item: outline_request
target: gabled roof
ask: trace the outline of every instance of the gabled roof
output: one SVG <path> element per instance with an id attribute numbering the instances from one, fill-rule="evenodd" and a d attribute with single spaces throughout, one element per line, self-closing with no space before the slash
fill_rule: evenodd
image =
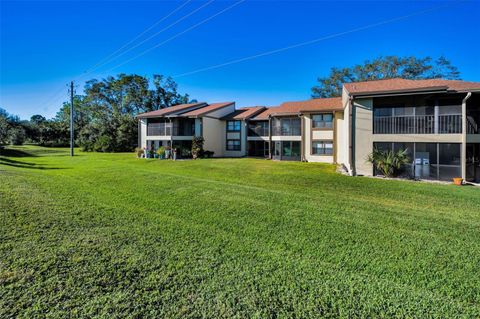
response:
<path id="1" fill-rule="evenodd" d="M 433 79 L 421 80 L 414 80 L 395 78 L 391 79 L 369 81 L 348 83 L 344 84 L 345 89 L 352 95 L 387 93 L 419 91 L 434 91 L 438 90 L 462 92 L 472 90 L 480 90 L 480 82 L 471 82 L 456 80 Z"/>
<path id="2" fill-rule="evenodd" d="M 207 103 L 203 102 L 200 103 L 182 104 L 181 104 L 149 112 L 143 113 L 137 115 L 137 118 L 141 118 L 158 117 L 178 115 L 182 113 L 186 112 L 206 106 L 207 106 Z"/>
<path id="3" fill-rule="evenodd" d="M 250 119 L 255 120 L 268 120 L 269 116 L 272 114 L 274 114 L 279 107 L 278 106 L 276 107 L 269 107 L 265 109 L 261 112 L 252 118 Z"/>
<path id="4" fill-rule="evenodd" d="M 254 107 L 247 107 L 241 108 L 223 117 L 222 120 L 244 120 L 252 117 L 261 112 L 266 108 L 262 106 L 256 106 Z"/>
<path id="5" fill-rule="evenodd" d="M 190 111 L 186 113 L 183 113 L 182 116 L 189 117 L 198 117 L 203 116 L 211 112 L 221 109 L 225 107 L 230 106 L 235 104 L 235 102 L 224 102 L 220 103 L 214 103 L 204 107 Z"/>
<path id="6" fill-rule="evenodd" d="M 318 112 L 340 111 L 343 110 L 342 100 L 341 97 L 337 97 L 333 98 L 329 98 L 313 99 L 303 101 L 299 101 L 283 102 L 280 106 L 267 108 L 262 112 L 256 115 L 252 120 L 265 120 L 274 115 L 289 115 L 301 113 Z"/>
<path id="7" fill-rule="evenodd" d="M 302 101 L 298 101 L 286 102 L 282 103 L 279 107 L 279 112 L 290 113 L 304 112 L 321 111 L 330 111 L 343 110 L 342 99 L 341 97 L 337 97 L 333 98 L 323 98 L 313 99 Z"/>

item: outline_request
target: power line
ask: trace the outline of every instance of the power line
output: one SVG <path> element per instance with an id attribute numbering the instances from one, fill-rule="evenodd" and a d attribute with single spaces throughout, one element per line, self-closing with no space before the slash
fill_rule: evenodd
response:
<path id="1" fill-rule="evenodd" d="M 156 45 L 125 61 L 106 71 L 106 73 L 108 73 L 119 67 L 124 65 L 138 58 L 159 47 L 192 30 L 214 18 L 223 13 L 231 9 L 247 0 L 240 0 L 228 7 L 207 18 L 196 24 L 179 33 L 178 33 L 164 41 L 159 43 Z"/>
<path id="2" fill-rule="evenodd" d="M 177 12 L 193 0 L 187 0 L 168 14 L 162 18 L 158 20 L 153 24 L 149 27 L 143 31 L 134 38 L 112 53 L 95 64 L 82 74 L 78 75 L 79 76 L 74 77 L 74 81 L 78 81 L 82 78 L 91 73 L 96 69 L 105 64 L 107 60 L 108 60 L 113 56 L 122 50 L 127 47 L 138 39 L 156 26 Z M 55 102 L 56 103 L 64 90 L 63 85 L 62 87 L 40 106 Z"/>
<path id="3" fill-rule="evenodd" d="M 90 72 L 90 69 L 96 69 L 101 64 L 102 64 L 116 54 L 134 42 L 145 34 L 149 31 L 168 18 L 191 2 L 193 0 L 187 0 L 168 14 L 162 18 L 158 20 L 153 24 L 149 27 L 143 31 L 131 40 L 115 51 L 97 63 L 85 72 Z"/>
<path id="4" fill-rule="evenodd" d="M 359 27 L 349 30 L 332 34 L 318 38 L 303 42 L 302 42 L 285 47 L 268 51 L 222 63 L 179 74 L 173 76 L 173 78 L 176 78 L 194 74 L 210 70 L 215 69 L 234 64 L 277 53 L 300 47 L 313 44 L 322 41 L 357 32 L 372 28 L 391 23 L 406 19 L 411 17 L 416 16 L 423 14 L 442 8 L 449 6 L 450 4 L 447 5 L 439 6 L 432 8 L 415 12 L 410 14 L 398 17 L 367 25 Z"/>

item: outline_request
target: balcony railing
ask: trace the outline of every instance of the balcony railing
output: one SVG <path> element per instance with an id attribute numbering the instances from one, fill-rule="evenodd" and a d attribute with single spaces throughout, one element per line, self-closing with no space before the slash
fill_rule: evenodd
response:
<path id="1" fill-rule="evenodd" d="M 462 132 L 462 125 L 461 114 L 452 114 L 450 115 L 439 115 L 436 120 L 434 115 L 399 116 L 382 116 L 374 117 L 374 134 L 457 134 Z"/>
<path id="2" fill-rule="evenodd" d="M 188 122 L 182 123 L 178 123 L 161 122 L 157 123 L 147 123 L 147 136 L 194 136 L 195 134 L 195 127 L 194 123 Z M 173 125 L 173 130 L 172 128 Z"/>

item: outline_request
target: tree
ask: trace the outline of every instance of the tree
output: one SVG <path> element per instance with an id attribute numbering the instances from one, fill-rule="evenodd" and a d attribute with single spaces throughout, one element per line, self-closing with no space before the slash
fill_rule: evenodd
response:
<path id="1" fill-rule="evenodd" d="M 372 61 L 367 60 L 363 64 L 359 64 L 352 67 L 342 68 L 331 68 L 330 73 L 327 77 L 317 79 L 319 85 L 312 87 L 312 98 L 323 98 L 341 96 L 342 88 L 342 84 L 345 83 L 374 80 L 395 78 L 414 79 L 433 79 L 437 78 L 452 79 L 460 79 L 460 73 L 456 67 L 451 64 L 451 62 L 442 56 L 433 62 L 432 57 L 418 58 L 412 56 L 408 57 L 387 56 L 377 58 Z"/>

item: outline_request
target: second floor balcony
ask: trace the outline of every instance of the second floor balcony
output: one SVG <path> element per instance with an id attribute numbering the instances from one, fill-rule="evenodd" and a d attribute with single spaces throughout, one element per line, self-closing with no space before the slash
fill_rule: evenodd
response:
<path id="1" fill-rule="evenodd" d="M 458 134 L 462 133 L 462 114 L 461 105 L 442 105 L 440 106 L 427 106 L 405 107 L 385 107 L 375 108 L 373 114 L 373 134 Z M 467 119 L 467 128 L 473 124 Z"/>
<path id="2" fill-rule="evenodd" d="M 192 136 L 196 135 L 195 130 L 195 119 L 174 119 L 171 121 L 167 119 L 159 118 L 161 119 L 147 119 L 147 136 Z"/>
<path id="3" fill-rule="evenodd" d="M 462 133 L 462 114 L 449 114 L 447 115 L 422 115 L 400 116 L 380 116 L 374 117 L 373 130 L 375 134 L 458 134 Z"/>

